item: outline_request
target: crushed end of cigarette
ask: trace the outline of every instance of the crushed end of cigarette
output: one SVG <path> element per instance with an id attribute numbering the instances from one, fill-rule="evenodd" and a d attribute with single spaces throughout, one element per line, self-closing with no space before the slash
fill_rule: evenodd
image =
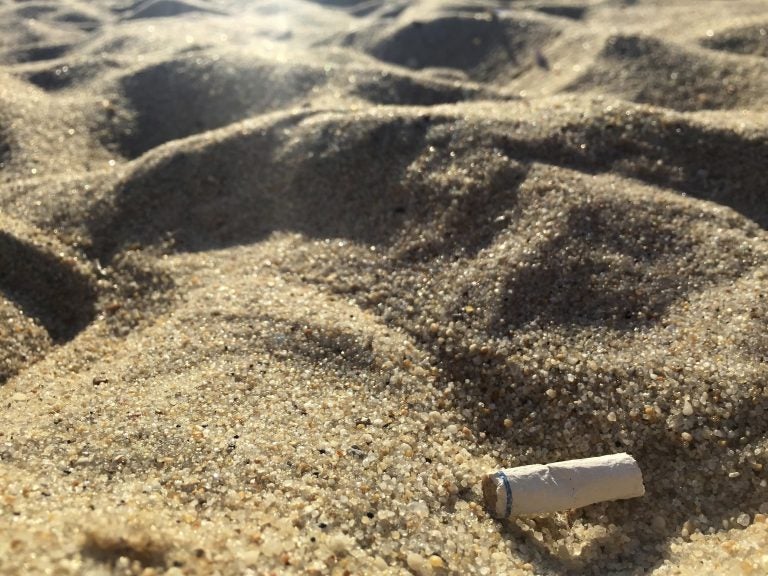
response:
<path id="1" fill-rule="evenodd" d="M 505 517 L 504 510 L 507 506 L 502 507 L 502 511 L 498 511 L 499 497 L 498 489 L 501 481 L 497 473 L 487 475 L 483 478 L 482 485 L 483 496 L 488 510 L 494 518 L 501 518 Z"/>

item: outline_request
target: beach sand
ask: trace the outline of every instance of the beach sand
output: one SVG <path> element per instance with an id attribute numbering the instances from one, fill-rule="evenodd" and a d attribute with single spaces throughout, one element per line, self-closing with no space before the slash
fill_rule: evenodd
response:
<path id="1" fill-rule="evenodd" d="M 0 574 L 511 574 L 766 574 L 768 566 L 768 15 L 765 0 L 398 1 L 222 0 L 0 1 L 0 534 Z M 496 521 L 484 510 L 480 479 L 497 468 L 616 453 L 629 452 L 643 469 L 646 496 L 547 516 Z"/>

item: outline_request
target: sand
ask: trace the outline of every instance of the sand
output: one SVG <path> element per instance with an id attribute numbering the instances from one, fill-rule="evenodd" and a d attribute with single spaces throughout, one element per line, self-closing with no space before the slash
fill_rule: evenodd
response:
<path id="1" fill-rule="evenodd" d="M 768 570 L 768 63 L 768 14 L 765 0 L 681 1 L 623 0 L 417 1 L 203 0 L 1 1 L 0 8 L 0 574 L 655 574 L 765 574 Z M 480 478 L 495 468 L 629 452 L 643 469 L 646 496 L 540 517 L 496 521 L 483 507 Z"/>

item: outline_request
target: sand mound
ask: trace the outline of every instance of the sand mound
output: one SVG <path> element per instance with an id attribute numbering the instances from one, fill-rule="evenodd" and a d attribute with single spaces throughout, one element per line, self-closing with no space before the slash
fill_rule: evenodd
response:
<path id="1" fill-rule="evenodd" d="M 88 268 L 79 263 L 70 250 L 54 241 L 47 239 L 38 231 L 32 231 L 3 217 L 3 231 L 0 240 L 0 281 L 4 295 L 12 298 L 31 317 L 46 329 L 53 341 L 59 343 L 69 340 L 93 319 L 96 295 L 93 277 Z"/>
<path id="2" fill-rule="evenodd" d="M 713 35 L 702 40 L 701 44 L 708 48 L 738 54 L 768 57 L 768 23 L 765 23 L 731 29 Z"/>
<path id="3" fill-rule="evenodd" d="M 337 95 L 341 92 L 375 103 L 432 105 L 482 97 L 488 93 L 476 86 L 459 87 L 386 69 L 372 70 L 362 62 L 336 64 L 344 53 L 328 53 L 324 64 L 316 60 L 317 54 L 302 59 L 293 57 L 291 63 L 273 58 L 254 58 L 253 53 L 200 55 L 195 53 L 141 69 L 119 80 L 118 98 L 124 98 L 128 109 L 134 111 L 134 120 L 119 135 L 120 147 L 128 157 L 135 157 L 163 143 L 221 127 L 250 117 L 280 109 L 323 105 L 323 94 Z"/>
<path id="4" fill-rule="evenodd" d="M 132 109 L 136 111 L 135 123 L 124 137 L 122 147 L 129 157 L 134 157 L 162 143 L 220 127 L 239 120 L 301 101 L 314 87 L 324 82 L 323 72 L 299 65 L 289 70 L 269 62 L 256 63 L 251 60 L 210 58 L 193 55 L 186 58 L 163 62 L 143 69 L 123 79 L 120 88 Z M 178 106 L 180 100 L 184 100 L 184 106 Z"/>
<path id="5" fill-rule="evenodd" d="M 55 52 L 57 46 L 66 46 L 64 41 L 67 35 L 59 33 L 53 29 L 41 30 L 42 25 L 30 26 L 31 25 L 11 26 L 0 24 L 5 41 L 0 48 L 3 58 L 11 61 L 20 62 L 32 61 L 46 58 L 46 50 Z M 7 10 L 0 9 L 0 14 L 7 16 Z"/>
<path id="6" fill-rule="evenodd" d="M 768 69 L 765 65 L 731 60 L 716 60 L 701 53 L 683 50 L 652 37 L 619 35 L 610 37 L 601 53 L 599 64 L 571 85 L 571 89 L 602 89 L 630 100 L 680 110 L 730 109 L 746 106 L 760 109 L 765 106 L 765 94 L 768 87 L 764 83 Z"/>
<path id="7" fill-rule="evenodd" d="M 85 32 L 90 32 L 95 30 L 101 23 L 101 19 L 98 14 L 91 11 L 73 10 L 65 10 L 56 15 L 54 21 L 60 24 L 71 25 Z"/>
<path id="8" fill-rule="evenodd" d="M 214 142 L 190 140 L 183 148 L 166 149 L 143 159 L 115 192 L 114 213 L 108 221 L 95 223 L 104 230 L 93 234 L 110 249 L 118 242 L 156 243 L 171 234 L 180 249 L 196 250 L 234 243 L 251 242 L 265 237 L 274 230 L 291 229 L 316 237 L 350 237 L 365 242 L 378 242 L 395 233 L 409 203 L 407 192 L 399 186 L 400 175 L 410 161 L 409 149 L 416 151 L 421 148 L 427 123 L 416 118 L 381 124 L 373 120 L 365 124 L 351 120 L 319 117 L 315 119 L 305 113 L 243 128 L 239 126 L 221 133 Z M 218 160 L 223 157 L 238 159 L 237 169 Z M 133 226 L 140 214 L 147 214 L 141 227 Z M 361 186 L 370 191 L 369 197 L 361 198 L 358 193 Z"/>
<path id="9" fill-rule="evenodd" d="M 15 6 L 0 7 L 0 14 L 5 42 L 0 47 L 0 52 L 6 60 L 16 63 L 29 64 L 28 78 L 35 84 L 46 89 L 57 89 L 71 84 L 73 79 L 69 74 L 69 67 L 66 61 L 52 67 L 48 66 L 49 61 L 58 60 L 74 51 L 77 56 L 76 49 L 93 36 L 94 31 L 102 25 L 104 19 L 100 11 L 83 4 L 34 3 Z M 40 62 L 38 68 L 33 65 Z"/>
<path id="10" fill-rule="evenodd" d="M 62 64 L 55 64 L 51 67 L 46 67 L 37 71 L 33 71 L 26 76 L 26 80 L 32 84 L 46 91 L 55 91 L 80 86 L 88 81 L 98 77 L 98 71 L 88 66 Z"/>
<path id="11" fill-rule="evenodd" d="M 40 359 L 50 348 L 52 343 L 61 344 L 71 339 L 95 317 L 96 292 L 93 278 L 65 247 L 53 243 L 38 232 L 34 232 L 3 217 L 0 235 L 0 309 L 3 319 L 1 338 L 3 352 L 0 358 L 0 382 L 4 382 L 23 367 Z"/>
<path id="12" fill-rule="evenodd" d="M 573 4 L 575 5 L 561 4 L 544 4 L 542 5 L 534 5 L 533 8 L 538 11 L 546 14 L 574 20 L 580 20 L 585 17 L 588 9 L 588 5 Z"/>
<path id="13" fill-rule="evenodd" d="M 460 71 L 476 81 L 504 83 L 536 64 L 536 51 L 558 34 L 553 28 L 540 22 L 515 18 L 494 12 L 479 11 L 473 14 L 448 14 L 422 21 L 406 19 L 382 30 L 378 26 L 351 35 L 344 39 L 346 44 L 360 47 L 381 60 L 414 69 L 442 68 Z"/>
<path id="14" fill-rule="evenodd" d="M 11 56 L 18 62 L 31 62 L 58 59 L 68 51 L 72 47 L 68 45 L 46 45 L 27 47 L 16 52 Z"/>
<path id="15" fill-rule="evenodd" d="M 1 127 L 0 129 L 0 164 L 3 168 L 9 162 L 11 154 L 11 147 L 8 141 L 7 136 L 3 132 Z"/>
<path id="16" fill-rule="evenodd" d="M 758 0 L 700 3 L 696 8 L 651 0 L 590 2 L 362 1 L 116 0 L 99 4 L 71 1 L 1 3 L 0 18 L 0 572 L 73 574 L 450 574 L 700 574 L 704 565 L 721 574 L 766 573 L 768 457 L 768 207 L 764 3 Z M 623 451 L 639 460 L 647 496 L 543 517 L 494 521 L 484 509 L 479 478 L 494 468 Z"/>
<path id="17" fill-rule="evenodd" d="M 765 130 L 761 128 L 739 132 L 710 125 L 675 114 L 642 108 L 610 107 L 606 109 L 595 105 L 595 113 L 587 123 L 569 119 L 555 126 L 545 135 L 539 134 L 533 138 L 520 138 L 511 133 L 503 139 L 505 150 L 510 154 L 538 159 L 591 172 L 615 171 L 653 184 L 675 189 L 685 194 L 730 206 L 764 227 L 768 226 L 768 213 L 765 208 L 765 196 L 759 167 L 768 153 Z"/>
<path id="18" fill-rule="evenodd" d="M 72 98 L 52 98 L 29 83 L 8 75 L 1 75 L 0 80 L 0 163 L 0 182 L 8 186 L 0 194 L 2 198 L 16 200 L 15 189 L 24 187 L 27 180 L 55 176 L 56 181 L 65 181 L 74 173 L 102 163 L 106 167 L 109 156 L 99 142 L 95 142 L 88 128 L 91 121 L 90 115 L 99 107 L 92 94 L 79 94 Z M 66 166 L 65 177 L 60 174 L 62 166 Z M 12 205 L 7 205 L 3 210 L 12 210 Z"/>
<path id="19" fill-rule="evenodd" d="M 33 320 L 24 314 L 20 306 L 5 296 L 0 296 L 0 344 L 2 348 L 0 352 L 0 383 L 4 383 L 26 366 L 40 360 L 51 347 L 50 337 L 46 331 Z"/>
<path id="20" fill-rule="evenodd" d="M 4 233 L 0 239 L 1 265 L 3 272 L 1 280 L 3 291 L 9 293 L 30 316 L 34 317 L 47 331 L 54 341 L 65 341 L 70 339 L 90 321 L 94 314 L 95 291 L 90 279 L 76 268 L 76 263 L 55 256 L 47 251 L 37 250 L 12 236 Z"/>
<path id="21" fill-rule="evenodd" d="M 34 50 L 42 50 L 41 55 L 45 56 L 44 49 L 55 50 L 55 46 L 66 46 L 85 38 L 101 23 L 99 12 L 82 3 L 70 3 L 63 5 L 59 3 L 36 2 L 34 3 L 16 3 L 0 6 L 0 29 L 3 35 L 3 40 L 0 51 L 8 59 L 18 61 L 37 60 Z"/>
<path id="22" fill-rule="evenodd" d="M 202 3 L 186 2 L 178 0 L 151 0 L 147 2 L 140 2 L 130 14 L 127 18 L 132 19 L 159 18 L 166 18 L 194 12 L 211 13 L 217 13 L 216 10 Z"/>

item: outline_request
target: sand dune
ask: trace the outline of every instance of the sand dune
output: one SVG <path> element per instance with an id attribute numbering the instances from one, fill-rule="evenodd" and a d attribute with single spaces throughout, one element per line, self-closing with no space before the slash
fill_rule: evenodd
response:
<path id="1" fill-rule="evenodd" d="M 678 48 L 653 38 L 639 35 L 617 35 L 608 38 L 595 66 L 571 85 L 572 90 L 598 89 L 635 102 L 650 104 L 682 111 L 743 108 L 764 109 L 765 81 L 768 64 L 762 61 L 745 61 L 741 58 L 714 58 L 709 55 Z"/>
<path id="2" fill-rule="evenodd" d="M 717 34 L 713 33 L 702 40 L 702 45 L 711 49 L 738 54 L 760 56 L 765 57 L 768 53 L 768 33 L 765 22 L 752 25 L 732 28 L 721 31 Z"/>
<path id="3" fill-rule="evenodd" d="M 344 38 L 343 45 L 360 45 L 363 50 L 384 61 L 414 69 L 439 68 L 460 72 L 462 76 L 482 82 L 502 83 L 521 74 L 527 68 L 536 65 L 535 56 L 537 51 L 546 45 L 557 33 L 556 28 L 533 19 L 511 18 L 492 11 L 475 11 L 464 14 L 445 13 L 441 10 L 432 13 L 419 14 L 419 18 L 409 18 L 403 22 L 394 22 L 391 26 L 382 30 L 379 22 L 372 22 L 369 29 L 363 29 Z"/>
<path id="4" fill-rule="evenodd" d="M 602 1 L 154 0 L 0 2 L 0 427 L 0 573 L 113 574 L 764 574 L 768 539 L 768 348 L 767 47 L 765 2 L 758 0 L 696 2 Z M 483 508 L 479 478 L 495 468 L 623 451 L 636 457 L 645 475 L 646 497 L 543 517 L 497 522 Z"/>

